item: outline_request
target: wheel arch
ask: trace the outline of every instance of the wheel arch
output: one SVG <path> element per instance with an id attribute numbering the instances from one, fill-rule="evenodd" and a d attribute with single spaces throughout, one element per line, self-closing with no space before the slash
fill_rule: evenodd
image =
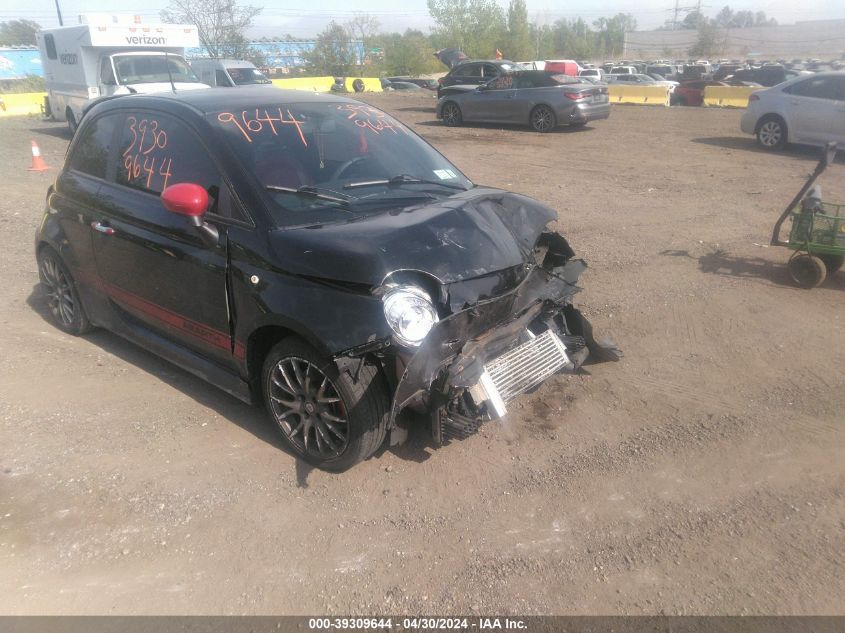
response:
<path id="1" fill-rule="evenodd" d="M 774 119 L 779 120 L 787 131 L 787 136 L 789 136 L 790 130 L 790 126 L 788 125 L 784 116 L 778 112 L 772 111 L 774 112 L 769 112 L 759 117 L 755 125 L 754 134 L 758 134 L 761 127 L 766 121 Z"/>
<path id="2" fill-rule="evenodd" d="M 533 103 L 532 103 L 528 111 L 527 125 L 531 128 L 531 119 L 533 114 L 538 108 L 543 107 L 547 107 L 551 112 L 554 118 L 555 125 L 552 127 L 557 127 L 560 123 L 557 110 L 551 103 L 544 101 L 538 101 Z"/>

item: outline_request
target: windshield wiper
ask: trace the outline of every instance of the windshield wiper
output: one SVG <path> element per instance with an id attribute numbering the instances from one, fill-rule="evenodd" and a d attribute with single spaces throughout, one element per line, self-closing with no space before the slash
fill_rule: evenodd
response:
<path id="1" fill-rule="evenodd" d="M 338 204 L 345 209 L 348 209 L 350 205 L 349 199 L 322 193 L 315 187 L 306 185 L 298 188 L 294 188 L 271 185 L 266 185 L 265 189 L 273 191 L 296 194 L 305 197 L 309 197 L 334 202 Z M 331 191 L 340 195 L 345 195 L 338 192 Z"/>
<path id="2" fill-rule="evenodd" d="M 435 185 L 462 191 L 466 191 L 468 189 L 461 185 L 432 180 L 423 179 L 405 174 L 400 174 L 387 179 L 382 179 L 376 180 L 355 182 L 344 185 L 343 189 L 350 189 L 369 186 L 386 185 L 391 186 L 405 184 L 426 184 Z"/>

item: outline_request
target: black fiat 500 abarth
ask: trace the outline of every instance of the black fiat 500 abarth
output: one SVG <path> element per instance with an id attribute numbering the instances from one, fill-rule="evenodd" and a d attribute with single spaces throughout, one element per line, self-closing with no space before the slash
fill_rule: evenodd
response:
<path id="1" fill-rule="evenodd" d="M 56 326 L 75 335 L 97 325 L 123 336 L 247 402 L 263 402 L 293 452 L 322 469 L 343 470 L 370 456 L 388 438 L 394 445 L 406 437 L 408 420 L 427 419 L 437 443 L 470 435 L 482 422 L 503 416 L 510 401 L 558 372 L 576 370 L 593 351 L 593 358 L 617 358 L 614 347 L 595 343 L 589 325 L 571 303 L 583 265 L 563 237 L 547 228 L 556 212 L 525 196 L 473 184 L 461 171 L 396 119 L 360 101 L 305 92 L 245 88 L 156 95 L 129 95 L 104 101 L 89 109 L 69 148 L 64 167 L 48 193 L 46 211 L 35 241 L 40 275 Z M 397 416 L 405 408 L 418 414 Z"/>

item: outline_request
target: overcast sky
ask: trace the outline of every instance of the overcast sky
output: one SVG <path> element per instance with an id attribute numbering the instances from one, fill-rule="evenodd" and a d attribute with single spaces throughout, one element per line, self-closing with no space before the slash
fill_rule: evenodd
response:
<path id="1" fill-rule="evenodd" d="M 331 19 L 343 22 L 353 17 L 353 7 L 376 17 L 384 30 L 403 30 L 410 27 L 427 32 L 432 25 L 425 0 L 370 0 L 359 5 L 348 0 L 309 0 L 307 10 L 292 7 L 290 0 L 241 0 L 245 4 L 264 7 L 257 25 L 250 34 L 255 37 L 281 35 L 287 32 L 298 37 L 310 37 L 321 31 Z M 527 0 L 530 20 L 544 23 L 563 18 L 581 17 L 590 22 L 601 16 L 611 16 L 620 12 L 633 13 L 640 28 L 656 28 L 671 16 L 676 0 L 598 0 Z M 803 0 L 799 4 L 793 0 L 760 0 L 755 3 L 743 0 L 729 3 L 732 9 L 762 10 L 783 25 L 806 20 L 845 18 L 845 0 Z M 121 1 L 93 0 L 58 0 L 66 25 L 76 23 L 78 14 L 84 12 L 139 14 L 144 21 L 158 21 L 158 11 L 168 5 L 168 0 Z M 0 21 L 25 18 L 33 20 L 45 27 L 58 26 L 54 0 L 30 0 L 14 3 L 22 8 L 13 8 L 13 0 L 1 0 L 0 5 Z M 701 0 L 704 14 L 714 16 L 724 4 L 724 0 Z M 694 0 L 680 0 L 681 7 L 695 4 Z M 508 0 L 498 0 L 504 8 Z"/>

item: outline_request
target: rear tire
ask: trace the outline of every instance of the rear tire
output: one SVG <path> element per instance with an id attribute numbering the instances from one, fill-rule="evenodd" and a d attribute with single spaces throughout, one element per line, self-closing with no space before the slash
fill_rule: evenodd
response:
<path id="1" fill-rule="evenodd" d="M 783 119 L 775 115 L 767 115 L 762 119 L 758 125 L 756 135 L 758 144 L 765 149 L 770 150 L 778 150 L 785 147 L 787 140 L 787 127 Z"/>
<path id="2" fill-rule="evenodd" d="M 443 105 L 441 112 L 441 117 L 445 125 L 452 127 L 462 125 L 462 114 L 459 106 L 453 102 L 448 102 Z"/>
<path id="3" fill-rule="evenodd" d="M 38 253 L 37 258 L 40 282 L 45 293 L 52 321 L 58 328 L 67 333 L 76 336 L 87 333 L 92 327 L 80 300 L 73 277 L 55 250 L 48 246 L 44 246 Z"/>
<path id="4" fill-rule="evenodd" d="M 825 264 L 828 275 L 838 272 L 842 268 L 845 263 L 845 256 L 828 254 L 820 254 L 816 256 Z"/>
<path id="5" fill-rule="evenodd" d="M 555 113 L 550 107 L 543 105 L 539 105 L 532 110 L 529 120 L 530 127 L 535 131 L 541 133 L 547 133 L 553 130 L 557 124 Z"/>
<path id="6" fill-rule="evenodd" d="M 268 412 L 280 430 L 284 442 L 298 457 L 319 468 L 335 472 L 345 471 L 373 454 L 385 440 L 390 405 L 389 392 L 384 379 L 376 367 L 365 362 L 356 373 L 356 380 L 346 372 L 340 372 L 334 362 L 321 356 L 314 348 L 298 338 L 286 338 L 274 346 L 266 357 L 262 371 L 262 391 Z"/>
<path id="7" fill-rule="evenodd" d="M 827 275 L 827 271 L 824 262 L 818 257 L 804 253 L 796 252 L 790 259 L 788 263 L 788 269 L 791 277 L 795 283 L 804 288 L 809 289 L 817 287 L 823 283 Z"/>

